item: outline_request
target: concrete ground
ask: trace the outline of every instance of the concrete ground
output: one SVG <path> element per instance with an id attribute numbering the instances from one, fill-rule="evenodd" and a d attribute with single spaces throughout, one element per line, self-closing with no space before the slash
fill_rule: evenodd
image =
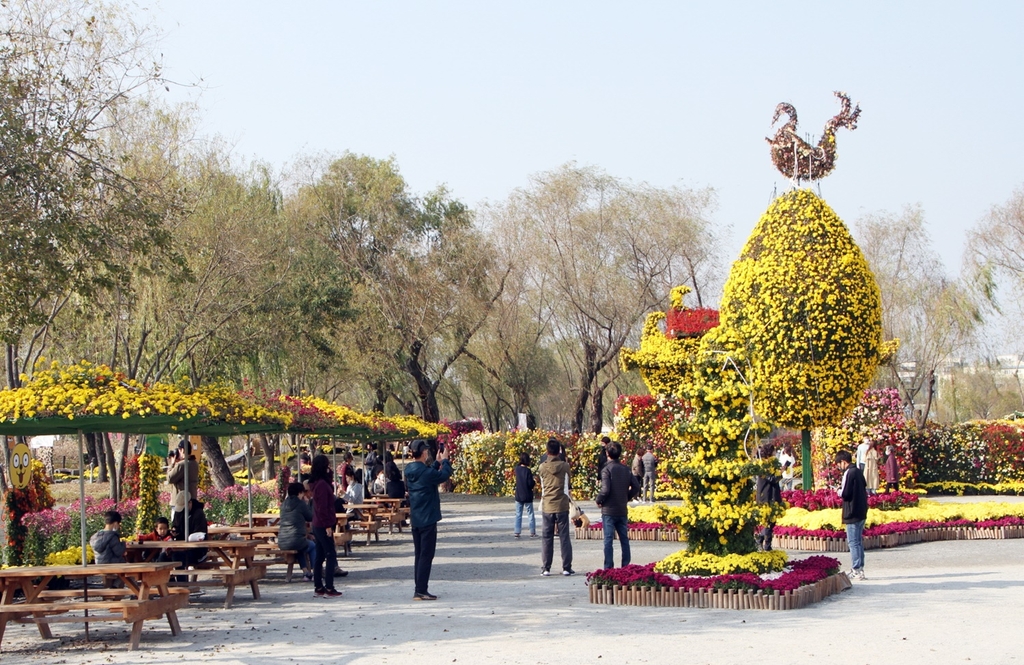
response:
<path id="1" fill-rule="evenodd" d="M 340 561 L 352 573 L 338 583 L 342 599 L 314 599 L 311 584 L 284 584 L 282 568 L 274 567 L 258 602 L 239 590 L 233 610 L 222 610 L 223 593 L 209 591 L 179 616 L 184 635 L 172 639 L 165 621 L 147 622 L 139 652 L 127 652 L 127 629 L 117 624 L 94 624 L 90 643 L 85 643 L 82 624 L 54 625 L 56 640 L 42 641 L 32 625 L 9 625 L 0 656 L 1 663 L 181 663 L 198 659 L 215 664 L 356 663 L 360 664 L 509 663 L 568 665 L 579 663 L 785 663 L 817 661 L 835 663 L 1015 663 L 1024 661 L 1018 624 L 1024 613 L 1024 540 L 939 542 L 866 552 L 867 581 L 808 609 L 786 612 L 640 608 L 589 605 L 584 573 L 602 566 L 602 542 L 573 540 L 575 577 L 540 577 L 540 538 L 511 538 L 514 505 L 510 499 L 444 496 L 443 515 L 430 589 L 441 598 L 436 602 L 412 602 L 412 539 L 407 533 L 381 536 L 380 544 L 354 547 L 354 556 Z M 652 562 L 678 549 L 671 543 L 633 542 L 633 563 Z M 598 511 L 583 504 L 591 516 Z"/>

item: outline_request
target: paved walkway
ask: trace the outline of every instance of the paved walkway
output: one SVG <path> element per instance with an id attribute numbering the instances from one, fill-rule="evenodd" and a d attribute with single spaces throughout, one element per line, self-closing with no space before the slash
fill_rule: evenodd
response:
<path id="1" fill-rule="evenodd" d="M 155 622 L 144 631 L 140 652 L 128 653 L 126 631 L 120 624 L 94 624 L 92 643 L 85 644 L 80 623 L 53 627 L 60 640 L 42 642 L 32 625 L 9 626 L 0 657 L 1 663 L 184 663 L 200 658 L 215 665 L 309 663 L 383 664 L 506 663 L 569 665 L 580 663 L 794 663 L 814 661 L 836 663 L 1018 663 L 1024 661 L 1019 622 L 1024 613 L 1024 540 L 940 542 L 867 552 L 867 582 L 809 609 L 786 612 L 597 607 L 587 603 L 584 573 L 602 565 L 601 541 L 573 541 L 577 577 L 540 577 L 539 538 L 512 539 L 512 500 L 447 495 L 430 590 L 441 598 L 436 603 L 412 602 L 412 538 L 407 533 L 381 536 L 381 542 L 370 547 L 354 546 L 354 557 L 340 561 L 352 573 L 338 585 L 345 595 L 339 599 L 313 599 L 310 585 L 284 583 L 281 568 L 271 569 L 275 579 L 261 585 L 263 600 L 255 602 L 239 591 L 233 610 L 221 609 L 222 593 L 208 592 L 203 601 L 179 613 L 184 635 L 174 640 L 165 624 Z M 635 542 L 632 554 L 636 563 L 652 562 L 678 549 L 671 543 Z"/>

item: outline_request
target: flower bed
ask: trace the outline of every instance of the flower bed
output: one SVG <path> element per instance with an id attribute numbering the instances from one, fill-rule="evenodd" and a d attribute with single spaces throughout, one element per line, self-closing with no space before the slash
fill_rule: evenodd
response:
<path id="1" fill-rule="evenodd" d="M 961 496 L 970 495 L 1001 495 L 1020 496 L 1024 495 L 1024 482 L 984 483 L 950 482 L 921 483 L 916 487 L 929 495 Z"/>
<path id="2" fill-rule="evenodd" d="M 634 605 L 734 609 L 798 609 L 850 588 L 849 580 L 840 571 L 840 562 L 832 557 L 813 556 L 802 560 L 792 562 L 781 575 L 762 576 L 746 573 L 702 577 L 669 575 L 655 572 L 655 564 L 626 566 L 622 568 L 597 570 L 587 575 L 590 602 L 597 604 Z"/>
<path id="3" fill-rule="evenodd" d="M 925 542 L 949 540 L 1009 539 L 1024 538 L 1024 517 L 1009 516 L 998 519 L 974 521 L 964 520 L 951 520 L 944 522 L 929 522 L 919 521 L 887 523 L 865 529 L 863 537 L 864 549 L 876 549 Z M 849 552 L 845 531 L 826 529 L 809 530 L 798 527 L 777 526 L 774 533 L 774 545 L 779 548 L 794 550 L 831 552 Z"/>
<path id="4" fill-rule="evenodd" d="M 630 540 L 680 542 L 680 532 L 677 526 L 661 523 L 628 523 L 628 536 Z M 577 540 L 603 540 L 603 522 L 590 523 L 588 528 L 576 528 L 576 536 Z"/>
<path id="5" fill-rule="evenodd" d="M 811 511 L 842 507 L 842 500 L 836 491 L 829 489 L 807 490 L 790 490 L 782 492 L 782 499 L 791 506 Z M 906 492 L 894 491 L 869 495 L 868 500 L 868 507 L 873 510 L 890 511 L 899 510 L 909 507 L 917 506 L 919 502 L 919 495 Z"/>

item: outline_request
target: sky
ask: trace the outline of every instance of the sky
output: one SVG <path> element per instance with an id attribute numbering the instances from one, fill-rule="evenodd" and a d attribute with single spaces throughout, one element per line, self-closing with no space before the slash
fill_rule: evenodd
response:
<path id="1" fill-rule="evenodd" d="M 570 162 L 600 167 L 613 176 L 661 187 L 712 188 L 718 193 L 713 222 L 731 229 L 724 258 L 731 262 L 775 193 L 790 185 L 774 168 L 764 138 L 772 134 L 771 118 L 778 102 L 791 102 L 799 113 L 799 134 L 817 136 L 839 106 L 831 91 L 844 90 L 863 108 L 857 131 L 839 131 L 837 170 L 820 182 L 821 195 L 849 225 L 862 215 L 921 206 L 935 245 L 951 275 L 957 274 L 969 230 L 1024 183 L 1024 131 L 1021 124 L 1024 2 L 864 2 L 856 3 L 622 2 L 298 2 L 168 0 L 160 7 L 139 8 L 165 32 L 159 45 L 168 78 L 184 83 L 199 82 L 200 131 L 227 139 L 239 160 L 259 159 L 282 169 L 302 155 L 350 151 L 383 158 L 393 155 L 413 191 L 421 194 L 441 184 L 470 205 L 503 200 L 515 188 L 529 186 L 530 176 Z M 197 95 L 194 90 L 175 88 L 167 96 Z"/>

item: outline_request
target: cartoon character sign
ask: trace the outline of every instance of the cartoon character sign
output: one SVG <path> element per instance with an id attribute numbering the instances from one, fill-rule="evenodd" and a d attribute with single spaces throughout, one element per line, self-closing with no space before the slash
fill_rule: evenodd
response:
<path id="1" fill-rule="evenodd" d="M 23 443 L 19 443 L 13 449 L 11 456 L 9 467 L 14 487 L 20 489 L 24 489 L 28 486 L 31 476 L 31 459 L 29 447 Z"/>

